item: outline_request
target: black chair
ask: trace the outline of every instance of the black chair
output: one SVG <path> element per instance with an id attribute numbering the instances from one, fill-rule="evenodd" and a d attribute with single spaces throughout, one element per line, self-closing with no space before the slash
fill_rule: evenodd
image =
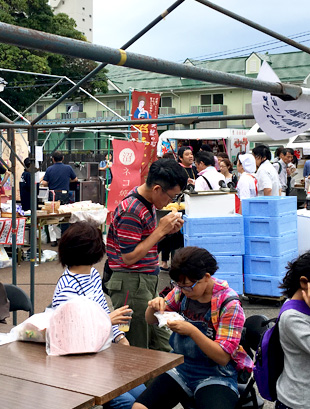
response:
<path id="1" fill-rule="evenodd" d="M 5 289 L 7 294 L 7 297 L 10 302 L 10 311 L 17 311 L 21 310 L 29 312 L 29 316 L 33 315 L 33 308 L 32 303 L 29 297 L 25 292 L 24 290 L 17 286 L 12 284 L 4 284 Z"/>
<path id="2" fill-rule="evenodd" d="M 257 350 L 262 333 L 269 327 L 264 324 L 269 320 L 265 315 L 254 315 L 246 319 L 244 326 L 241 342 L 241 344 L 251 358 L 253 359 L 256 350 Z M 257 393 L 254 387 L 255 382 L 253 374 L 243 383 L 238 383 L 238 388 L 240 396 L 235 409 L 262 409 L 264 405 L 264 401 Z M 195 409 L 195 405 L 191 399 L 190 403 L 182 403 L 184 409 Z"/>
<path id="3" fill-rule="evenodd" d="M 265 324 L 268 320 L 267 316 L 261 315 L 254 315 L 246 319 L 244 326 L 244 330 L 241 343 L 243 347 L 253 360 L 256 349 L 257 350 L 261 336 L 265 331 L 269 327 Z M 254 387 L 255 382 L 253 373 L 246 384 L 239 383 L 238 386 L 240 397 L 236 407 L 236 409 L 250 408 L 255 409 L 259 409 L 263 408 L 264 404 L 264 400 L 258 395 Z"/>

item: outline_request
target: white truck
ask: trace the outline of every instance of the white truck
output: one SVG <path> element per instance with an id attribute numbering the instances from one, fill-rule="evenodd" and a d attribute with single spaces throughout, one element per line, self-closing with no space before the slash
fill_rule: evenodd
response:
<path id="1" fill-rule="evenodd" d="M 177 146 L 179 140 L 200 140 L 204 143 L 208 143 L 212 145 L 216 148 L 218 145 L 222 145 L 222 151 L 227 151 L 229 157 L 232 162 L 236 159 L 237 153 L 242 151 L 249 152 L 249 146 L 247 136 L 247 130 L 235 128 L 227 128 L 223 129 L 204 129 L 182 130 L 172 130 L 164 131 L 159 137 L 157 148 L 157 156 L 162 157 L 165 152 L 173 150 L 176 154 L 178 149 Z"/>

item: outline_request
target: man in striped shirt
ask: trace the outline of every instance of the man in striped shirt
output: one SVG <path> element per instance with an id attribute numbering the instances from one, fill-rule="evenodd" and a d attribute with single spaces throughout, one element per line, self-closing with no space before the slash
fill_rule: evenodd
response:
<path id="1" fill-rule="evenodd" d="M 182 218 L 177 214 L 171 213 L 161 218 L 156 228 L 156 208 L 161 209 L 174 200 L 186 186 L 188 178 L 185 171 L 176 161 L 168 159 L 160 159 L 151 165 L 146 183 L 133 189 L 129 194 L 118 206 L 113 215 L 108 233 L 107 246 L 107 251 L 109 266 L 113 272 L 111 279 L 107 284 L 114 308 L 122 307 L 127 297 L 127 303 L 134 311 L 129 331 L 127 337 L 132 346 L 170 351 L 168 340 L 170 334 L 164 329 L 148 325 L 145 320 L 145 311 L 148 306 L 148 301 L 154 298 L 157 294 L 159 266 L 158 258 L 157 243 L 167 235 L 178 232 L 183 224 Z"/>

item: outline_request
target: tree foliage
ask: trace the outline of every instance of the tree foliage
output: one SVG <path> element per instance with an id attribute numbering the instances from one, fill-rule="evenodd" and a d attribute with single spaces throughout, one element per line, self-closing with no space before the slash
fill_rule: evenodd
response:
<path id="1" fill-rule="evenodd" d="M 90 72 L 97 66 L 96 62 L 49 53 L 12 46 L 5 44 L 0 44 L 0 68 L 46 74 L 69 77 L 73 81 L 77 82 Z M 67 15 L 63 13 L 55 15 L 46 0 L 0 0 L 0 21 L 11 24 L 79 40 L 86 41 L 85 36 L 77 30 L 75 21 Z M 2 71 L 0 74 L 8 83 L 1 96 L 6 101 L 17 111 L 22 112 L 53 85 L 59 78 L 29 75 L 13 72 Z M 102 70 L 82 87 L 92 94 L 96 92 L 107 92 L 106 70 Z M 64 81 L 52 90 L 53 96 L 58 97 L 73 86 L 68 82 Z M 6 107 L 1 106 L 0 111 L 12 119 L 15 115 Z M 85 94 L 77 92 L 70 98 L 74 99 L 78 95 L 82 100 L 86 98 Z"/>

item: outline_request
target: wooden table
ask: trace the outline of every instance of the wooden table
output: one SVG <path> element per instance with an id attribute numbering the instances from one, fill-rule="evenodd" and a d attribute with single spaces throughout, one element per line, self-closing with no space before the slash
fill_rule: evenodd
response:
<path id="1" fill-rule="evenodd" d="M 55 214 L 37 215 L 37 222 L 39 233 L 38 239 L 38 243 L 39 265 L 41 262 L 41 250 L 42 246 L 41 239 L 42 228 L 46 225 L 55 225 L 66 223 L 68 223 L 70 219 L 71 215 L 71 213 L 53 213 Z"/>
<path id="2" fill-rule="evenodd" d="M 0 407 L 4 409 L 27 409 L 36 408 L 53 409 L 57 408 L 66 409 L 87 409 L 95 405 L 95 398 L 88 395 L 85 395 L 70 391 L 24 380 L 8 376 L 0 375 Z"/>
<path id="3" fill-rule="evenodd" d="M 106 350 L 96 354 L 57 356 L 47 356 L 45 349 L 45 344 L 41 344 L 29 342 L 15 342 L 0 346 L 0 374 L 78 393 L 88 395 L 95 398 L 96 405 L 102 404 L 184 362 L 183 356 L 175 354 L 115 344 Z M 0 332 L 6 332 L 4 324 L 0 325 Z"/>

